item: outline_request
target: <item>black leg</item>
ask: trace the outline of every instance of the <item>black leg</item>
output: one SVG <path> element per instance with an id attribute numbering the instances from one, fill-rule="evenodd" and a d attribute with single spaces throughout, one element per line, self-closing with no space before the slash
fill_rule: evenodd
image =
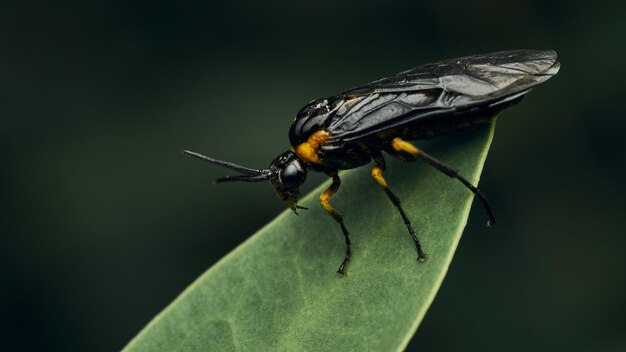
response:
<path id="1" fill-rule="evenodd" d="M 372 169 L 371 173 L 373 178 L 379 183 L 393 204 L 398 210 L 409 232 L 409 233 L 415 244 L 418 256 L 418 261 L 424 261 L 427 256 L 423 251 L 419 240 L 416 233 L 412 227 L 411 223 L 401 205 L 400 199 L 392 192 L 383 176 L 383 173 L 386 168 L 386 163 L 382 154 L 377 154 L 373 156 L 376 165 Z"/>
<path id="2" fill-rule="evenodd" d="M 466 187 L 479 198 L 483 205 L 485 210 L 487 213 L 489 218 L 487 224 L 488 228 L 495 224 L 495 219 L 489 203 L 485 196 L 481 193 L 479 189 L 473 185 L 466 179 L 458 173 L 458 170 L 440 161 L 419 149 L 413 145 L 399 138 L 395 138 L 392 142 L 392 146 L 395 151 L 407 153 L 413 157 L 417 157 L 426 162 L 448 176 L 457 179 Z"/>
<path id="3" fill-rule="evenodd" d="M 343 218 L 340 214 L 336 212 L 330 204 L 330 201 L 334 195 L 338 190 L 341 183 L 340 179 L 337 172 L 333 171 L 334 172 L 327 172 L 328 175 L 332 177 L 332 183 L 320 196 L 320 202 L 325 209 L 328 213 L 335 221 L 339 223 L 345 239 L 346 249 L 344 258 L 337 272 L 337 273 L 344 276 L 346 267 L 351 255 L 350 246 L 351 245 L 348 231 L 343 222 Z"/>

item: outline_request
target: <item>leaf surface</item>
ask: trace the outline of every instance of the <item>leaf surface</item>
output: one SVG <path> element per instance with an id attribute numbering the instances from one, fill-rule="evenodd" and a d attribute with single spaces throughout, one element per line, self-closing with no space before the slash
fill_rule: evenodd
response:
<path id="1" fill-rule="evenodd" d="M 318 196 L 330 183 L 325 183 L 302 200 L 301 204 L 311 209 L 297 216 L 285 211 L 208 270 L 192 284 L 172 303 L 149 323 L 124 349 L 131 351 L 399 351 L 405 348 L 424 316 L 442 282 L 467 221 L 473 195 L 456 180 L 448 178 L 423 162 L 401 163 L 387 157 L 388 167 L 385 176 L 391 188 L 399 197 L 429 256 L 425 263 L 417 263 L 415 249 L 400 215 L 370 175 L 370 168 L 366 167 L 341 173 L 342 186 L 331 204 L 342 213 L 352 241 L 352 256 L 345 278 L 334 274 L 344 255 L 344 240 L 339 227 L 318 203 Z M 477 184 L 493 135 L 494 123 L 473 130 L 456 133 L 420 145 L 426 152 L 455 167 L 471 182 Z"/>

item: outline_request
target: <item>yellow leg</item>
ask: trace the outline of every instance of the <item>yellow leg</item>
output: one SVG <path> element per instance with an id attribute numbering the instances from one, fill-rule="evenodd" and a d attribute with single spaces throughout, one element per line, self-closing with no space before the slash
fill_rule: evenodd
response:
<path id="1" fill-rule="evenodd" d="M 343 217 L 338 213 L 334 209 L 330 204 L 330 201 L 335 194 L 338 190 L 341 183 L 340 179 L 337 173 L 335 172 L 330 174 L 332 178 L 333 182 L 320 196 L 320 203 L 331 217 L 337 222 L 338 222 L 340 226 L 344 236 L 346 247 L 344 258 L 337 272 L 337 273 L 341 275 L 345 274 L 345 269 L 349 260 L 351 255 L 349 233 L 343 222 Z"/>
<path id="2" fill-rule="evenodd" d="M 331 215 L 338 223 L 342 223 L 343 219 L 341 215 L 335 211 L 333 207 L 330 205 L 330 201 L 335 194 L 338 190 L 340 185 L 340 181 L 338 177 L 335 179 L 334 177 L 332 183 L 320 196 L 320 202 L 329 215 Z"/>
<path id="3" fill-rule="evenodd" d="M 392 141 L 392 146 L 396 151 L 401 152 L 405 152 L 413 156 L 417 157 L 420 153 L 421 151 L 416 147 L 410 143 L 405 141 L 400 138 L 394 138 Z"/>
<path id="4" fill-rule="evenodd" d="M 383 172 L 386 166 L 385 161 L 382 155 L 375 156 L 376 165 L 372 168 L 371 173 L 372 176 L 383 189 L 391 201 L 398 210 L 403 220 L 416 247 L 418 255 L 418 261 L 423 261 L 426 259 L 426 255 L 423 251 L 419 240 L 407 216 L 400 203 L 400 200 L 390 189 L 387 182 L 383 176 Z"/>
<path id="5" fill-rule="evenodd" d="M 433 157 L 419 149 L 410 143 L 405 141 L 400 138 L 394 138 L 391 143 L 392 146 L 395 151 L 401 153 L 407 153 L 415 157 L 418 157 L 429 164 L 448 176 L 457 179 L 466 187 L 480 199 L 489 217 L 487 224 L 488 228 L 495 224 L 495 218 L 493 214 L 489 203 L 485 196 L 481 193 L 479 189 L 472 184 L 466 179 L 460 175 L 457 169 L 446 164 Z"/>
<path id="6" fill-rule="evenodd" d="M 385 189 L 387 189 L 388 185 L 386 181 L 383 176 L 383 170 L 382 168 L 378 166 L 374 166 L 372 169 L 371 174 L 374 179 Z"/>

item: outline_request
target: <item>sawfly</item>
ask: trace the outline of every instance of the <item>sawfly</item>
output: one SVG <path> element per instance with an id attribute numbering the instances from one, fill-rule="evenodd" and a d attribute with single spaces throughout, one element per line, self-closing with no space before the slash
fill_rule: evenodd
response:
<path id="1" fill-rule="evenodd" d="M 254 182 L 269 181 L 275 188 L 278 197 L 294 212 L 304 208 L 298 205 L 299 186 L 306 180 L 307 171 L 325 172 L 333 182 L 320 196 L 320 203 L 341 228 L 345 241 L 345 254 L 337 272 L 344 275 L 351 254 L 349 233 L 340 214 L 329 203 L 340 187 L 339 170 L 352 169 L 374 163 L 370 173 L 399 212 L 416 247 L 418 261 L 423 261 L 426 257 L 416 233 L 397 196 L 393 193 L 383 175 L 386 167 L 384 154 L 409 162 L 419 159 L 429 164 L 449 177 L 457 179 L 482 202 L 488 216 L 487 226 L 492 226 L 495 221 L 489 202 L 481 192 L 461 175 L 457 169 L 440 161 L 409 142 L 428 139 L 489 122 L 503 110 L 520 102 L 531 89 L 555 75 L 560 67 L 555 51 L 513 50 L 458 58 L 427 64 L 348 90 L 336 95 L 311 101 L 299 111 L 289 130 L 290 149 L 276 157 L 267 169 L 254 169 L 189 151 L 184 152 L 200 159 L 237 171 L 241 174 L 219 178 L 215 182 Z"/>

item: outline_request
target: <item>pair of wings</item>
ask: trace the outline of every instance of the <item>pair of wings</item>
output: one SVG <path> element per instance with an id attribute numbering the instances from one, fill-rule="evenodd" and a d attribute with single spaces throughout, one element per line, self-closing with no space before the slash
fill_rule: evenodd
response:
<path id="1" fill-rule="evenodd" d="M 516 50 L 464 57 L 424 65 L 351 89 L 331 98 L 323 99 L 330 103 L 324 123 L 324 128 L 330 133 L 331 141 L 348 141 L 362 138 L 381 131 L 429 117 L 451 116 L 465 111 L 485 109 L 519 98 L 528 92 L 532 87 L 547 80 L 559 71 L 556 52 L 552 51 Z M 320 107 L 319 99 L 316 104 Z"/>

